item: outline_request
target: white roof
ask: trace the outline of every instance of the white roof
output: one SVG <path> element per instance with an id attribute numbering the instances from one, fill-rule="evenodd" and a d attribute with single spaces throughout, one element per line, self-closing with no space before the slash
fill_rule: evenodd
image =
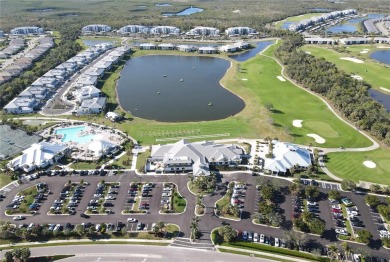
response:
<path id="1" fill-rule="evenodd" d="M 95 140 L 89 144 L 88 149 L 91 152 L 96 156 L 94 157 L 99 157 L 103 154 L 109 151 L 110 151 L 110 149 L 116 146 L 116 145 L 112 143 L 105 140 Z"/>
<path id="2" fill-rule="evenodd" d="M 301 148 L 293 144 L 280 142 L 276 142 L 274 145 L 273 153 L 275 157 L 271 159 L 260 156 L 265 159 L 265 163 L 264 167 L 266 170 L 270 170 L 274 172 L 285 172 L 289 169 L 295 165 L 302 167 L 307 167 L 311 165 L 311 161 L 310 152 L 306 149 Z M 268 145 L 266 145 L 262 151 L 263 155 L 268 151 Z"/>
<path id="3" fill-rule="evenodd" d="M 59 153 L 65 150 L 69 146 L 53 143 L 42 142 L 37 144 L 32 144 L 30 148 L 24 150 L 22 155 L 10 161 L 10 165 L 14 167 L 19 166 L 21 167 L 25 165 L 34 166 L 32 165 L 40 166 L 45 164 L 49 160 Z"/>

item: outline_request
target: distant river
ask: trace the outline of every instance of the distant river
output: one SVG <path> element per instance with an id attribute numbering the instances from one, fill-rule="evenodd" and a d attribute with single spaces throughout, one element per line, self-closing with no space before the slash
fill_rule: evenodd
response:
<path id="1" fill-rule="evenodd" d="M 264 41 L 255 43 L 256 47 L 245 52 L 237 55 L 233 55 L 229 56 L 231 58 L 237 61 L 241 62 L 246 61 L 251 58 L 255 56 L 260 52 L 262 51 L 270 45 L 274 43 L 274 41 Z"/>
<path id="2" fill-rule="evenodd" d="M 182 56 L 153 55 L 140 57 L 129 60 L 121 72 L 121 76 L 117 84 L 117 89 L 119 101 L 123 109 L 130 112 L 135 116 L 164 122 L 178 122 L 195 121 L 214 120 L 226 118 L 239 112 L 245 107 L 244 101 L 221 86 L 219 82 L 230 66 L 230 62 L 224 59 L 201 56 Z"/>

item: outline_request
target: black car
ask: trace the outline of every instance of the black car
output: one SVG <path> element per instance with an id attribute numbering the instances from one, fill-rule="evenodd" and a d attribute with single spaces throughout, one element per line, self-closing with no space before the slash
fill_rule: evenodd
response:
<path id="1" fill-rule="evenodd" d="M 81 212 L 80 217 L 88 219 L 89 217 L 90 219 L 90 216 L 84 213 L 82 213 Z"/>

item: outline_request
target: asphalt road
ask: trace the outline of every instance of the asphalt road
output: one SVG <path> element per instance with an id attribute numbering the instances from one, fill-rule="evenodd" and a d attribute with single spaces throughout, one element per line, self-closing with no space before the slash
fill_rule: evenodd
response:
<path id="1" fill-rule="evenodd" d="M 216 252 L 191 249 L 186 249 L 171 247 L 147 246 L 117 245 L 91 245 L 87 246 L 63 246 L 49 247 L 31 248 L 32 256 L 38 256 L 60 254 L 75 254 L 75 257 L 68 258 L 60 261 L 69 262 L 81 262 L 97 261 L 101 262 L 116 261 L 149 262 L 157 261 L 182 262 L 202 262 L 206 261 L 211 262 L 226 262 L 249 261 L 267 262 L 271 260 L 243 256 L 239 255 Z"/>
<path id="2" fill-rule="evenodd" d="M 133 217 L 144 223 L 147 229 L 151 229 L 151 224 L 160 221 L 176 224 L 180 227 L 181 231 L 180 237 L 174 242 L 173 246 L 182 247 L 193 247 L 187 240 L 190 236 L 190 223 L 194 216 L 196 197 L 187 189 L 188 176 L 180 174 L 176 175 L 161 175 L 157 176 L 151 175 L 139 176 L 132 172 L 128 172 L 122 175 L 110 176 L 90 176 L 42 177 L 38 180 L 30 181 L 17 187 L 11 186 L 9 191 L 5 192 L 7 197 L 4 201 L 0 202 L 0 209 L 7 205 L 19 191 L 41 182 L 46 182 L 53 193 L 43 202 L 38 215 L 32 216 L 23 221 L 17 221 L 16 224 L 25 223 L 50 224 L 48 223 L 64 224 L 68 222 L 75 224 L 89 221 L 94 224 L 101 223 L 114 223 L 118 221 L 126 223 L 127 217 Z M 212 194 L 204 197 L 203 201 L 206 206 L 205 215 L 200 217 L 199 227 L 202 234 L 198 246 L 202 249 L 212 250 L 210 243 L 210 233 L 212 229 L 220 226 L 223 220 L 239 231 L 251 231 L 274 237 L 283 238 L 286 231 L 291 231 L 291 221 L 292 199 L 290 195 L 282 193 L 284 201 L 281 205 L 287 221 L 282 228 L 275 228 L 253 224 L 251 216 L 257 209 L 258 194 L 256 188 L 256 177 L 243 173 L 222 174 L 218 181 L 220 185 L 230 181 L 246 181 L 247 187 L 243 212 L 241 221 L 233 221 L 219 218 L 215 216 L 214 211 L 215 202 L 225 195 L 225 188 L 221 187 Z M 92 215 L 90 219 L 81 218 L 79 214 L 85 211 L 87 204 L 94 194 L 98 182 L 103 179 L 107 182 L 122 182 L 119 191 L 114 207 L 110 208 L 115 213 L 110 215 Z M 89 183 L 77 210 L 77 214 L 73 216 L 65 215 L 47 215 L 48 210 L 58 196 L 63 187 L 68 181 L 77 182 L 82 179 Z M 125 209 L 127 193 L 131 182 L 153 182 L 157 185 L 152 191 L 151 197 L 141 200 L 150 203 L 150 209 L 148 214 L 136 214 L 122 215 L 121 211 Z M 342 192 L 343 196 L 349 197 L 358 207 L 361 214 L 361 218 L 367 229 L 373 233 L 375 238 L 370 249 L 361 244 L 349 243 L 353 250 L 367 248 L 369 254 L 385 258 L 390 258 L 390 252 L 381 247 L 379 241 L 373 217 L 368 208 L 364 203 L 364 197 L 348 192 Z M 187 201 L 187 206 L 184 214 L 173 214 L 169 215 L 159 214 L 162 186 L 162 182 L 172 182 L 177 184 L 180 193 Z M 319 216 L 326 221 L 327 230 L 323 238 L 308 235 L 307 239 L 312 242 L 327 245 L 333 243 L 339 244 L 334 232 L 334 223 L 331 216 L 329 204 L 325 195 L 332 187 L 324 184 L 320 189 L 322 193 L 319 203 L 320 211 Z M 2 212 L 0 216 L 0 220 L 12 220 L 12 217 L 7 216 Z M 279 179 L 280 186 L 287 186 L 291 182 Z M 128 230 L 135 230 L 135 226 L 129 225 Z"/>

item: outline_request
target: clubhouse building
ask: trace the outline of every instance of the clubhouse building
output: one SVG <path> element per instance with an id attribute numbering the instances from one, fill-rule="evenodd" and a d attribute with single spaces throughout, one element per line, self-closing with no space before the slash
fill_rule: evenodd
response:
<path id="1" fill-rule="evenodd" d="M 210 175 L 210 165 L 215 166 L 236 166 L 241 163 L 242 157 L 244 153 L 243 149 L 235 145 L 217 144 L 207 141 L 190 143 L 186 140 L 181 140 L 173 144 L 163 145 L 152 145 L 151 156 L 147 161 L 145 169 L 146 172 L 167 173 L 177 173 L 192 172 L 193 175 L 198 176 Z"/>

